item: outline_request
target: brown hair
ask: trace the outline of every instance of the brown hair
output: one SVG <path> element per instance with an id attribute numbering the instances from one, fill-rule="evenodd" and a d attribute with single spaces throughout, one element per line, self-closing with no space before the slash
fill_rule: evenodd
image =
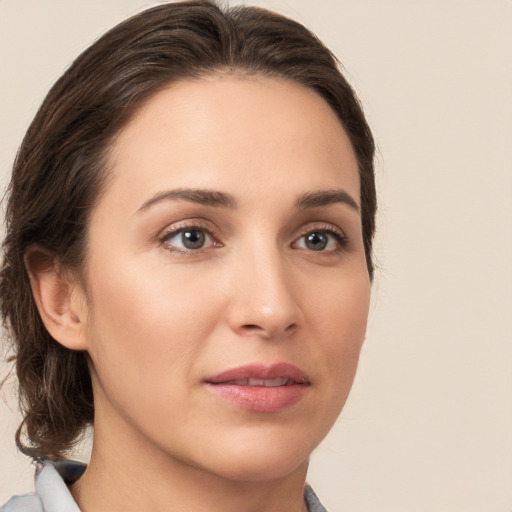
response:
<path id="1" fill-rule="evenodd" d="M 357 97 L 339 70 L 337 60 L 313 34 L 300 24 L 277 14 L 255 7 L 221 8 L 210 0 L 165 4 L 145 11 L 116 26 L 80 55 L 49 92 L 28 130 L 14 164 L 6 213 L 7 235 L 3 245 L 4 260 L 0 275 L 0 306 L 5 326 L 10 332 L 19 385 L 20 405 L 24 418 L 16 434 L 16 441 L 21 451 L 33 457 L 61 457 L 73 447 L 85 427 L 93 423 L 94 413 L 92 388 L 85 353 L 66 349 L 52 338 L 45 328 L 36 308 L 23 256 L 30 245 L 38 244 L 54 255 L 62 266 L 79 270 L 84 253 L 88 219 L 108 176 L 105 163 L 107 151 L 117 133 L 145 100 L 172 82 L 232 70 L 287 78 L 314 90 L 323 97 L 338 115 L 352 144 L 359 164 L 363 237 L 369 274 L 373 276 L 372 251 L 376 205 L 373 162 L 374 142 Z M 29 444 L 24 444 L 22 436 L 28 437 Z"/>

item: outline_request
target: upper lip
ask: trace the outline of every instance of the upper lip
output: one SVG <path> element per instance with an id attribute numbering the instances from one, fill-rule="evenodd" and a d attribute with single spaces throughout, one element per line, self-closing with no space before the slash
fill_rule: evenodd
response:
<path id="1" fill-rule="evenodd" d="M 293 365 L 288 363 L 278 363 L 270 365 L 256 364 L 251 364 L 230 369 L 207 378 L 205 382 L 213 384 L 229 383 L 235 381 L 244 381 L 250 379 L 271 380 L 281 378 L 279 379 L 288 380 L 288 383 L 303 384 L 309 384 L 309 377 L 305 372 Z"/>

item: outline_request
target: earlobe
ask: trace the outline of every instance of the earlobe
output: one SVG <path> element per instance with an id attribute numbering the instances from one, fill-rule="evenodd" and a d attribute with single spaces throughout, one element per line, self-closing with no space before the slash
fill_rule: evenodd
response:
<path id="1" fill-rule="evenodd" d="M 52 337 L 64 346 L 72 350 L 86 350 L 85 327 L 85 308 L 77 306 L 80 302 L 78 295 L 82 294 L 81 288 L 77 280 L 72 278 L 61 266 L 53 255 L 46 250 L 39 247 L 30 247 L 25 254 L 25 265 L 29 275 L 33 296 L 43 323 Z"/>

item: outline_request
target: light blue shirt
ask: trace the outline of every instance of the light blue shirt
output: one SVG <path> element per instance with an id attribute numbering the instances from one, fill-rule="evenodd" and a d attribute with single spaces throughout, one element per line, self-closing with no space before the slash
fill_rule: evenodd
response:
<path id="1" fill-rule="evenodd" d="M 78 462 L 70 461 L 61 461 L 55 462 L 45 461 L 38 463 L 36 468 L 35 485 L 35 493 L 12 497 L 5 505 L 0 508 L 0 512 L 81 512 L 68 489 L 68 484 L 77 480 L 86 469 L 86 465 Z M 309 512 L 327 512 L 309 485 L 305 486 L 304 496 Z"/>

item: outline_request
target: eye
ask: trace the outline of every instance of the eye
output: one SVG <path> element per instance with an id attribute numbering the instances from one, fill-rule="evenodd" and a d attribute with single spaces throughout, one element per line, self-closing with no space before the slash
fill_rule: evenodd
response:
<path id="1" fill-rule="evenodd" d="M 167 249 L 185 252 L 186 251 L 195 251 L 215 246 L 216 243 L 212 236 L 208 231 L 201 227 L 191 226 L 192 227 L 187 227 L 176 229 L 171 232 L 164 235 L 161 240 Z"/>
<path id="2" fill-rule="evenodd" d="M 346 237 L 340 233 L 330 230 L 323 229 L 321 230 L 313 230 L 306 233 L 299 238 L 294 244 L 295 248 L 318 252 L 333 252 L 348 246 L 348 241 Z"/>

